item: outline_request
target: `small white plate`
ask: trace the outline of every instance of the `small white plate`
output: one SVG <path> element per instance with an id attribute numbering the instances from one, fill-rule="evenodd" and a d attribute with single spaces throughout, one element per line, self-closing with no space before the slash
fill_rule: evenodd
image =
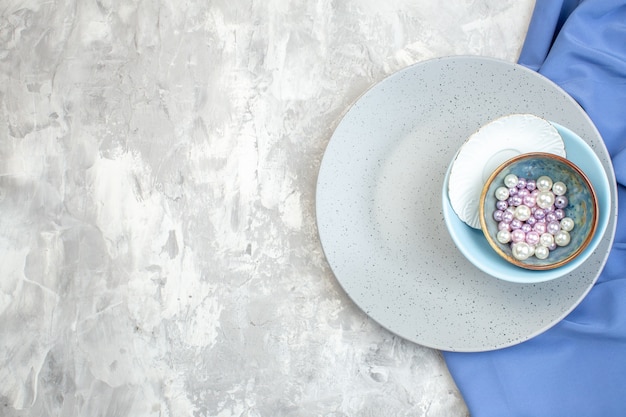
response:
<path id="1" fill-rule="evenodd" d="M 482 126 L 466 140 L 459 150 L 451 166 L 448 192 L 451 206 L 459 218 L 471 227 L 480 230 L 479 209 L 479 202 L 482 189 L 486 181 L 494 170 L 508 159 L 524 153 L 537 152 L 550 153 L 566 157 L 564 142 L 556 128 L 546 120 L 530 114 L 510 114 L 496 119 Z"/>
<path id="2" fill-rule="evenodd" d="M 532 71 L 518 65 L 482 57 L 449 57 L 422 62 L 395 73 L 369 90 L 349 109 L 332 136 L 322 161 L 317 184 L 316 206 L 319 235 L 328 261 L 339 283 L 354 302 L 373 319 L 392 332 L 408 340 L 434 348 L 453 351 L 483 351 L 514 345 L 548 329 L 568 314 L 584 297 L 593 285 L 606 261 L 615 231 L 617 201 L 615 179 L 608 153 L 593 123 L 575 101 L 552 82 Z M 611 184 L 611 212 L 607 231 L 595 253 L 579 268 L 566 277 L 539 284 L 518 284 L 495 279 L 476 268 L 457 250 L 443 222 L 441 194 L 445 174 L 451 160 L 465 140 L 482 125 L 501 116 L 515 113 L 530 113 L 568 127 L 587 141 L 599 156 Z"/>

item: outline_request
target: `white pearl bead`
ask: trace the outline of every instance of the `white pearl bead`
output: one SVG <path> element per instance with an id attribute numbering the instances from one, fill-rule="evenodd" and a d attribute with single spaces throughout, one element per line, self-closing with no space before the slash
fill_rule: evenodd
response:
<path id="1" fill-rule="evenodd" d="M 539 244 L 542 246 L 548 247 L 552 245 L 554 242 L 554 235 L 553 235 L 549 233 L 543 233 L 540 237 Z"/>
<path id="2" fill-rule="evenodd" d="M 497 233 L 496 237 L 498 241 L 499 242 L 503 244 L 509 243 L 511 240 L 511 233 L 507 230 L 501 230 Z"/>
<path id="3" fill-rule="evenodd" d="M 553 205 L 555 201 L 555 197 L 553 193 L 550 191 L 543 191 L 539 192 L 536 199 L 536 203 L 540 208 L 545 209 L 546 209 Z"/>
<path id="4" fill-rule="evenodd" d="M 540 176 L 536 181 L 536 188 L 540 191 L 548 191 L 552 188 L 553 182 L 551 178 L 547 176 Z"/>
<path id="5" fill-rule="evenodd" d="M 569 244 L 571 238 L 569 232 L 562 230 L 561 230 L 554 235 L 555 243 L 559 246 L 565 246 Z"/>
<path id="6" fill-rule="evenodd" d="M 509 190 L 505 187 L 498 187 L 495 192 L 495 196 L 499 201 L 503 201 L 508 199 L 509 197 Z"/>
<path id="7" fill-rule="evenodd" d="M 563 182 L 559 181 L 558 181 L 553 184 L 552 189 L 553 193 L 558 196 L 564 195 L 567 191 L 567 187 Z"/>
<path id="8" fill-rule="evenodd" d="M 569 217 L 564 217 L 561 221 L 560 223 L 562 231 L 563 230 L 569 232 L 572 230 L 573 230 L 575 224 L 573 219 Z"/>
<path id="9" fill-rule="evenodd" d="M 532 250 L 529 244 L 525 242 L 519 242 L 512 245 L 512 253 L 514 258 L 522 261 L 528 259 L 532 254 Z"/>
<path id="10" fill-rule="evenodd" d="M 504 180 L 504 184 L 509 188 L 516 187 L 518 183 L 519 179 L 515 174 L 509 174 L 505 176 Z"/>
<path id="11" fill-rule="evenodd" d="M 514 217 L 521 221 L 525 221 L 529 219 L 531 215 L 531 208 L 525 205 L 519 205 L 515 210 Z"/>
<path id="12" fill-rule="evenodd" d="M 549 255 L 549 249 L 545 246 L 539 245 L 541 246 L 537 246 L 535 250 L 535 256 L 539 259 L 546 259 Z"/>

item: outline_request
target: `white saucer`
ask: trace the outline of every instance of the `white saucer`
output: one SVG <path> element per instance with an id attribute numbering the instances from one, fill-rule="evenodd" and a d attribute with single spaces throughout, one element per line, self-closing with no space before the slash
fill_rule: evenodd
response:
<path id="1" fill-rule="evenodd" d="M 465 141 L 455 158 L 451 167 L 449 187 L 448 192 L 451 206 L 460 219 L 473 228 L 480 229 L 479 210 L 480 195 L 485 182 L 496 168 L 509 159 L 518 155 L 531 152 L 542 152 L 556 154 L 565 158 L 566 154 L 564 142 L 556 128 L 546 120 L 531 114 L 510 114 L 496 119 L 482 126 Z"/>

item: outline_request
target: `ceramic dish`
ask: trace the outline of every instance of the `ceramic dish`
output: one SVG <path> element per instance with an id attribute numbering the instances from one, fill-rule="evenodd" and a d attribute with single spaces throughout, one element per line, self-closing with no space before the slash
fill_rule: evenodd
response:
<path id="1" fill-rule="evenodd" d="M 598 199 L 608 200 L 608 180 L 594 187 L 583 170 L 570 159 L 562 158 L 556 155 L 541 153 L 527 153 L 516 157 L 502 165 L 493 173 L 484 188 L 481 197 L 481 229 L 492 247 L 508 265 L 516 265 L 522 268 L 538 271 L 547 271 L 555 273 L 554 278 L 559 277 L 576 268 L 586 260 L 595 248 L 589 245 L 596 231 L 602 233 L 602 229 L 597 229 L 600 206 L 606 211 L 604 217 L 608 217 L 609 204 L 598 205 Z M 549 242 L 555 245 L 553 250 L 548 250 L 548 244 L 544 245 L 543 255 L 537 256 L 531 255 L 527 257 L 529 246 L 525 239 L 523 244 L 517 246 L 501 242 L 497 239 L 499 231 L 498 224 L 493 218 L 493 214 L 496 209 L 496 189 L 502 186 L 505 177 L 510 174 L 523 178 L 548 178 L 555 184 L 566 184 L 567 194 L 556 197 L 550 188 L 538 197 L 539 203 L 547 209 L 551 202 L 563 211 L 561 213 L 568 221 L 564 230 L 557 218 L 558 212 L 542 216 L 542 220 L 551 219 L 548 227 L 543 223 L 543 232 L 551 228 Z M 530 235 L 532 243 L 541 249 L 539 232 Z M 526 214 L 536 220 L 531 213 L 530 207 L 526 206 L 526 210 L 522 209 L 518 212 L 524 221 Z M 590 149 L 585 159 L 594 159 L 595 155 Z M 518 239 L 524 237 L 524 233 L 520 228 L 520 233 L 515 235 Z M 500 237 L 510 238 L 511 234 L 507 231 Z M 553 183 L 543 181 L 545 188 Z M 599 171 L 603 167 L 598 163 Z M 560 197 L 567 199 L 559 201 Z M 510 278 L 505 275 L 504 279 Z"/>
<path id="2" fill-rule="evenodd" d="M 530 114 L 514 114 L 501 117 L 482 126 L 464 142 L 454 160 L 450 174 L 449 189 L 449 196 L 451 205 L 461 220 L 476 229 L 481 229 L 478 213 L 479 207 L 478 201 L 483 185 L 493 171 L 502 163 L 510 158 L 524 153 L 535 152 L 546 152 L 565 157 L 566 154 L 563 141 L 555 127 L 546 120 Z"/>
<path id="3" fill-rule="evenodd" d="M 331 137 L 320 167 L 316 195 L 317 224 L 324 253 L 339 283 L 351 299 L 370 317 L 395 334 L 422 345 L 450 351 L 483 351 L 514 345 L 548 329 L 570 312 L 585 296 L 596 280 L 605 262 L 614 236 L 616 216 L 615 179 L 608 153 L 594 125 L 576 102 L 553 83 L 533 71 L 511 63 L 480 57 L 449 57 L 422 62 L 397 72 L 365 92 L 346 113 Z M 583 265 L 562 279 L 536 284 L 518 284 L 495 279 L 472 265 L 456 248 L 444 224 L 440 199 L 444 176 L 451 160 L 466 138 L 487 122 L 511 113 L 530 113 L 569 127 L 591 145 L 602 163 L 611 185 L 608 227 L 597 249 Z"/>

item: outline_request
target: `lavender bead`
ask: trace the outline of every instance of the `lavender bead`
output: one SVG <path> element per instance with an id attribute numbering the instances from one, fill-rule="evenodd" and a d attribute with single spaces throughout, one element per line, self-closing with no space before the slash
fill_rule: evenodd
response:
<path id="1" fill-rule="evenodd" d="M 519 195 L 515 195 L 515 196 L 510 197 L 507 201 L 510 206 L 517 206 L 521 205 L 523 201 L 521 197 Z"/>
<path id="2" fill-rule="evenodd" d="M 560 223 L 557 221 L 552 221 L 554 222 L 549 222 L 547 225 L 547 232 L 553 235 L 559 232 L 560 228 Z"/>
<path id="3" fill-rule="evenodd" d="M 545 217 L 546 221 L 549 223 L 557 220 L 557 216 L 555 212 L 553 210 L 552 212 L 548 212 Z"/>
<path id="4" fill-rule="evenodd" d="M 537 232 L 541 235 L 541 234 L 546 233 L 547 229 L 547 227 L 545 223 L 538 223 L 533 226 L 533 230 Z"/>
<path id="5" fill-rule="evenodd" d="M 514 213 L 508 210 L 504 210 L 502 216 L 502 221 L 510 224 L 513 219 L 514 219 Z"/>
<path id="6" fill-rule="evenodd" d="M 551 251 L 555 250 L 557 248 L 557 244 L 553 242 L 549 247 L 548 245 L 548 249 Z"/>
<path id="7" fill-rule="evenodd" d="M 509 223 L 502 221 L 498 223 L 498 230 L 505 230 L 509 231 L 511 230 L 510 223 Z"/>
<path id="8" fill-rule="evenodd" d="M 527 233 L 525 237 L 525 241 L 530 245 L 535 245 L 539 242 L 540 234 L 534 231 L 530 231 L 532 232 Z"/>
<path id="9" fill-rule="evenodd" d="M 520 229 L 516 229 L 518 230 L 513 230 L 511 233 L 511 241 L 515 243 L 524 241 L 526 237 L 526 234 Z"/>
<path id="10" fill-rule="evenodd" d="M 561 196 L 556 196 L 554 205 L 557 209 L 561 209 L 565 208 L 568 204 L 568 198 L 564 195 L 559 195 Z"/>
<path id="11" fill-rule="evenodd" d="M 513 187 L 508 189 L 510 197 L 511 196 L 517 195 L 518 191 L 519 191 L 517 187 Z"/>
<path id="12" fill-rule="evenodd" d="M 526 222 L 526 224 L 532 227 L 533 226 L 537 223 L 537 219 L 535 217 L 531 216 Z"/>
<path id="13" fill-rule="evenodd" d="M 507 201 L 503 200 L 504 201 L 497 201 L 496 204 L 496 208 L 502 211 L 507 209 L 508 205 Z"/>
<path id="14" fill-rule="evenodd" d="M 517 195 L 523 198 L 529 195 L 530 195 L 530 191 L 529 191 L 525 188 L 523 188 L 518 191 Z"/>
<path id="15" fill-rule="evenodd" d="M 518 181 L 517 188 L 520 189 L 526 188 L 527 184 L 527 180 L 524 178 L 519 178 Z"/>
<path id="16" fill-rule="evenodd" d="M 536 190 L 536 181 L 534 180 L 527 180 L 526 189 L 529 189 L 527 190 L 532 191 Z"/>
<path id="17" fill-rule="evenodd" d="M 534 213 L 534 217 L 538 220 L 545 218 L 546 213 L 545 210 L 541 208 L 537 208 Z"/>
<path id="18" fill-rule="evenodd" d="M 495 210 L 493 213 L 493 219 L 498 222 L 502 221 L 503 213 L 503 211 L 501 210 Z"/>
<path id="19" fill-rule="evenodd" d="M 512 231 L 513 230 L 521 229 L 522 225 L 523 224 L 521 220 L 514 218 L 510 223 Z"/>
<path id="20" fill-rule="evenodd" d="M 556 209 L 554 213 L 555 213 L 557 220 L 560 220 L 564 218 L 565 216 L 565 211 L 563 209 L 559 208 L 560 209 Z"/>
<path id="21" fill-rule="evenodd" d="M 531 208 L 532 208 L 536 206 L 536 198 L 533 196 L 531 195 L 527 195 L 523 197 L 523 204 Z"/>
<path id="22" fill-rule="evenodd" d="M 522 223 L 521 229 L 523 232 L 528 234 L 528 233 L 532 231 L 532 225 L 529 224 L 528 221 L 523 224 Z"/>

